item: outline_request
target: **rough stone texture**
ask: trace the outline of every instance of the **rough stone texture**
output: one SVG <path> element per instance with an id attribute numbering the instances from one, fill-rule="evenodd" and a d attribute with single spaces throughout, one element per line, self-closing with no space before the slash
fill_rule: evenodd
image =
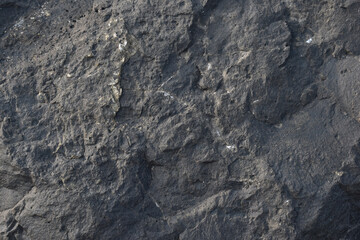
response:
<path id="1" fill-rule="evenodd" d="M 0 0 L 0 239 L 195 239 L 360 239 L 360 0 L 317 1 L 287 0 L 147 0 L 72 0 L 54 1 Z"/>

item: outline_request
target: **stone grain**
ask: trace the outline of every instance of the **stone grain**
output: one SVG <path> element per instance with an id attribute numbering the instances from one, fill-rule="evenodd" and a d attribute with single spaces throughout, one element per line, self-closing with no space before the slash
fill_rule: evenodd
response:
<path id="1" fill-rule="evenodd" d="M 360 86 L 360 2 L 356 0 L 316 1 L 286 0 L 282 1 L 244 0 L 148 0 L 82 0 L 46 1 L 0 0 L 0 239 L 175 239 L 360 239 L 360 102 L 359 98 Z"/>

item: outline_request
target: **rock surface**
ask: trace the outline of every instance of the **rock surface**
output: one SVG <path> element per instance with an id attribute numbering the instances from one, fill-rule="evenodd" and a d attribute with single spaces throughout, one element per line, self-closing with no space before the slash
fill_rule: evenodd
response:
<path id="1" fill-rule="evenodd" d="M 317 1 L 278 0 L 147 0 L 77 0 L 51 1 L 0 0 L 0 239 L 195 239 L 360 239 L 360 0 Z"/>

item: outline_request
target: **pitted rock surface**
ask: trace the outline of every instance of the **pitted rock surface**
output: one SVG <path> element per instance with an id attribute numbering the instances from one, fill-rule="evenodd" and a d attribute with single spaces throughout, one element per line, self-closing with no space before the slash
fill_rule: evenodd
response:
<path id="1" fill-rule="evenodd" d="M 187 239 L 360 239 L 360 50 L 360 0 L 319 1 L 276 0 L 148 0 L 78 0 L 50 1 L 0 0 L 0 239 Z"/>

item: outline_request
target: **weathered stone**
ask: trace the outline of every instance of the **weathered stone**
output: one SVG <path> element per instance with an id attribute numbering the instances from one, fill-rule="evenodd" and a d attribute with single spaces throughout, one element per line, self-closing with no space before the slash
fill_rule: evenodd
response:
<path id="1" fill-rule="evenodd" d="M 0 239 L 248 239 L 360 239 L 359 185 L 360 161 L 360 102 L 359 98 L 360 50 L 360 2 L 356 0 L 319 1 L 181 0 L 118 1 L 112 0 L 44 1 L 0 0 Z"/>

